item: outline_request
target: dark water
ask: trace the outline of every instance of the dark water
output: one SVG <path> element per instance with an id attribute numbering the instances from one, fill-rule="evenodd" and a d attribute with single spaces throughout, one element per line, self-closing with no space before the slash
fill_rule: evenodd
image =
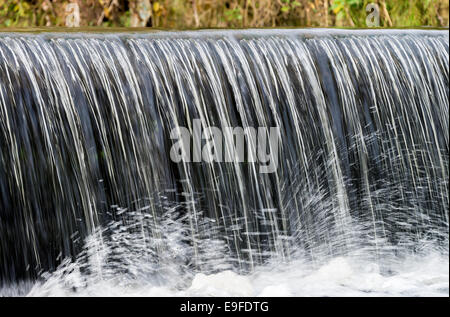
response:
<path id="1" fill-rule="evenodd" d="M 188 266 L 207 272 L 217 269 L 211 251 L 220 249 L 229 256 L 226 265 L 241 271 L 247 271 L 275 256 L 288 260 L 298 254 L 312 262 L 362 249 L 368 260 L 378 261 L 387 255 L 416 252 L 425 240 L 448 254 L 449 90 L 449 37 L 447 31 L 333 31 L 256 30 L 252 31 L 213 31 L 141 34 L 0 34 L 0 282 L 35 279 L 41 271 L 53 271 L 66 257 L 75 257 L 84 250 L 85 238 L 102 227 L 101 241 L 120 245 L 122 252 L 136 252 L 136 241 L 140 241 L 139 252 L 144 253 L 158 266 L 173 255 Z M 278 167 L 275 173 L 258 173 L 258 163 L 173 163 L 168 155 L 173 142 L 168 135 L 175 126 L 192 127 L 193 119 L 200 119 L 204 127 L 280 127 Z M 174 239 L 182 242 L 186 251 L 181 257 L 171 245 Z M 117 229 L 133 236 L 132 243 L 117 240 Z M 109 263 L 115 265 L 117 271 L 126 270 L 111 250 Z"/>

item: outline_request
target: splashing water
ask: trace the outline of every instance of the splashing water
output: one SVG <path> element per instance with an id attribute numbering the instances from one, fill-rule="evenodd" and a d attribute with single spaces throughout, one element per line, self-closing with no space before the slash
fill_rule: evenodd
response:
<path id="1" fill-rule="evenodd" d="M 449 295 L 448 254 L 449 35 L 446 31 L 408 31 L 254 30 L 238 31 L 163 32 L 148 34 L 0 34 L 0 263 L 0 295 L 167 295 L 270 296 L 375 295 Z M 258 174 L 258 163 L 176 162 L 170 161 L 171 128 L 182 126 L 192 130 L 193 119 L 200 119 L 204 127 L 277 127 L 281 130 L 276 173 Z M 223 142 L 235 142 L 228 135 Z"/>

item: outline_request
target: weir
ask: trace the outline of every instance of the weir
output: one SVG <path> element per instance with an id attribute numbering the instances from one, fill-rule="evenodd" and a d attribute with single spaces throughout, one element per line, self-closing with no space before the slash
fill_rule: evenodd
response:
<path id="1" fill-rule="evenodd" d="M 145 274 L 160 274 L 171 263 L 177 262 L 200 272 L 211 272 L 227 268 L 246 273 L 275 257 L 286 261 L 297 256 L 316 264 L 335 256 L 355 253 L 381 263 L 387 257 L 416 252 L 425 241 L 448 255 L 449 168 L 449 30 L 391 30 L 365 31 L 304 29 L 300 30 L 253 30 L 100 34 L 92 33 L 16 33 L 0 34 L 0 282 L 36 279 L 42 272 L 55 270 L 65 259 L 94 258 L 101 253 L 85 247 L 94 245 L 104 251 L 100 269 L 139 275 L 130 268 L 137 262 L 152 266 Z M 276 170 L 272 173 L 259 173 L 260 162 L 173 162 L 170 157 L 172 128 L 185 127 L 192 133 L 194 119 L 200 119 L 203 127 L 280 128 Z M 96 270 L 91 260 L 83 272 Z M 232 136 L 224 135 L 224 142 L 234 143 Z"/>

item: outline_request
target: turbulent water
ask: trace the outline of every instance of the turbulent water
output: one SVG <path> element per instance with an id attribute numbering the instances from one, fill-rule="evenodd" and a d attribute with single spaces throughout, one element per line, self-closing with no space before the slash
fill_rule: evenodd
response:
<path id="1" fill-rule="evenodd" d="M 244 296 L 404 295 L 408 296 L 449 295 L 448 227 L 449 205 L 449 38 L 448 31 L 389 30 L 369 31 L 297 30 L 255 30 L 245 31 L 160 32 L 147 34 L 0 34 L 0 295 L 125 295 L 166 296 L 201 295 Z M 194 119 L 200 119 L 203 127 L 280 127 L 275 173 L 258 173 L 259 162 L 172 162 L 170 130 L 181 125 L 192 132 Z M 236 141 L 225 134 L 224 145 Z"/>

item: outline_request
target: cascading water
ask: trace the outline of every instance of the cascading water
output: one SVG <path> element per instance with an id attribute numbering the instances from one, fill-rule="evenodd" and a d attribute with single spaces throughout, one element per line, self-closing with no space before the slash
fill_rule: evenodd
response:
<path id="1" fill-rule="evenodd" d="M 0 293 L 60 294 L 114 294 L 117 287 L 143 294 L 238 294 L 323 295 L 341 291 L 386 293 L 385 283 L 412 281 L 397 292 L 401 294 L 448 294 L 449 136 L 449 31 L 411 31 L 253 30 L 247 31 L 158 32 L 147 34 L 0 34 L 0 287 Z M 194 119 L 200 119 L 203 127 L 280 127 L 276 172 L 258 173 L 258 162 L 172 162 L 170 130 L 182 126 L 192 131 Z M 235 279 L 239 287 L 213 293 L 211 285 Z M 408 264 L 433 273 L 432 280 L 413 280 L 417 273 Z M 235 142 L 232 136 L 225 136 L 223 143 Z M 373 286 L 363 284 L 369 275 Z M 329 280 L 343 277 L 334 284 Z"/>

